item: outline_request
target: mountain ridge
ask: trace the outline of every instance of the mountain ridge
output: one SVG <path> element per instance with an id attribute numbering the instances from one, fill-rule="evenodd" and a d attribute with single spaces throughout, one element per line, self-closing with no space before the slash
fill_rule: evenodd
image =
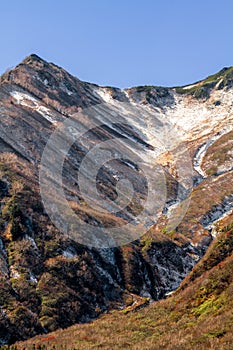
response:
<path id="1" fill-rule="evenodd" d="M 221 76 L 223 72 L 224 73 L 230 72 L 233 67 L 233 66 L 226 66 L 222 68 L 216 73 L 214 73 L 206 77 L 191 83 L 180 85 L 167 86 L 159 85 L 138 85 L 130 87 L 122 88 L 120 88 L 116 86 L 102 85 L 97 85 L 99 84 L 93 82 L 83 81 L 84 83 L 88 83 L 94 85 L 99 86 L 103 88 L 114 88 L 123 90 L 127 90 L 133 88 L 159 88 L 174 89 L 187 87 L 201 83 L 205 82 L 209 79 L 210 79 L 219 75 Z M 52 62 L 49 62 L 44 59 L 38 55 L 34 53 L 32 53 L 27 56 L 18 64 L 14 67 L 6 70 L 7 71 L 0 76 L 2 76 L 9 72 L 13 70 L 20 65 L 25 64 L 29 64 L 35 62 L 40 62 L 44 64 L 49 64 L 54 66 L 60 69 L 64 69 L 62 67 Z M 73 76 L 72 74 L 68 72 L 69 75 Z"/>

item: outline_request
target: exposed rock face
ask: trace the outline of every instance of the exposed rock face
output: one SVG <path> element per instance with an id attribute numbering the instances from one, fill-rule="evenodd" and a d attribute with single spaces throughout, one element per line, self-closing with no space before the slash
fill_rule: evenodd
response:
<path id="1" fill-rule="evenodd" d="M 177 288 L 182 280 L 204 253 L 213 237 L 206 226 L 229 211 L 229 199 L 232 194 L 232 139 L 233 115 L 232 98 L 233 94 L 231 73 L 233 69 L 225 69 L 209 82 L 204 81 L 192 86 L 174 89 L 158 87 L 138 87 L 125 90 L 85 83 L 67 73 L 61 68 L 47 62 L 32 54 L 14 69 L 4 74 L 0 80 L 0 192 L 1 207 L 0 226 L 1 233 L 0 246 L 0 339 L 2 343 L 12 342 L 79 322 L 85 322 L 111 308 L 122 308 L 133 303 L 137 296 L 154 300 L 162 298 L 169 292 Z M 118 216 L 96 216 L 82 205 L 82 197 L 77 185 L 76 170 L 92 145 L 120 136 L 133 141 L 136 153 L 139 145 L 145 157 L 152 157 L 156 149 L 155 137 L 162 129 L 162 121 L 173 123 L 178 128 L 179 136 L 176 146 L 177 154 L 181 145 L 185 145 L 194 159 L 197 180 L 188 212 L 176 230 L 169 231 L 167 224 L 172 211 L 179 212 L 179 204 L 186 199 L 187 193 L 176 171 L 174 158 L 169 150 L 160 155 L 160 163 L 165 174 L 167 189 L 167 200 L 158 224 L 150 229 L 146 235 L 123 247 L 102 249 L 88 248 L 65 236 L 53 225 L 46 213 L 41 202 L 38 180 L 39 165 L 44 148 L 52 132 L 64 121 L 84 109 L 106 103 L 102 116 L 105 121 L 105 127 L 93 130 L 84 137 L 81 143 L 73 145 L 64 164 L 63 180 L 67 199 L 82 218 L 93 225 L 112 225 L 114 220 L 130 220 L 131 216 L 138 213 L 138 203 L 145 195 L 145 184 L 136 165 L 128 159 L 107 164 L 101 168 L 98 174 L 98 190 L 111 200 L 117 199 L 116 183 L 126 171 L 136 190 L 136 204 L 130 206 Z M 127 104 L 155 117 L 145 129 L 142 119 L 136 117 L 127 109 Z M 120 109 L 126 122 L 124 127 L 118 121 L 108 124 L 108 115 L 113 114 Z M 201 155 L 196 154 L 201 146 L 207 143 Z M 220 151 L 223 147 L 224 157 Z"/>

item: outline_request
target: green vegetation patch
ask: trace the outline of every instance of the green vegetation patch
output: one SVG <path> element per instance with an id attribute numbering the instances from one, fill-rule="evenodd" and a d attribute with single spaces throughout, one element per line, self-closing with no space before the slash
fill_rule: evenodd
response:
<path id="1" fill-rule="evenodd" d="M 210 90 L 215 87 L 218 83 L 218 89 L 225 88 L 223 87 L 231 86 L 233 82 L 233 67 L 228 67 L 230 68 L 224 68 L 220 71 L 219 72 L 208 77 L 202 81 L 200 81 L 194 84 L 189 89 L 188 86 L 176 87 L 175 89 L 177 93 L 191 95 L 197 98 L 206 99 L 209 97 Z"/>

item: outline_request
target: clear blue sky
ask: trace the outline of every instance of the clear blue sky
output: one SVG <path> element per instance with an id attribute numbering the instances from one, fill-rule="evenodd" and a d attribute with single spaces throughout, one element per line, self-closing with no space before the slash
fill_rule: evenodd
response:
<path id="1" fill-rule="evenodd" d="M 146 84 L 168 86 L 187 84 L 198 80 L 219 70 L 223 67 L 233 65 L 233 0 L 117 0 L 0 0 L 0 11 L 1 15 L 0 26 L 1 39 L 0 44 L 0 73 L 4 72 L 8 67 L 14 66 L 29 54 L 34 53 L 63 67 L 71 73 L 86 81 L 90 81 L 102 85 L 111 85 L 121 87 L 126 87 Z"/>

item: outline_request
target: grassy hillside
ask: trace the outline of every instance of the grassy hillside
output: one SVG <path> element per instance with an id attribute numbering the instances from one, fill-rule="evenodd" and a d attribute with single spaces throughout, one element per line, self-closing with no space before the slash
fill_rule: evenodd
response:
<path id="1" fill-rule="evenodd" d="M 191 273 L 185 280 L 177 292 L 165 300 L 153 303 L 149 306 L 141 309 L 135 305 L 135 309 L 126 309 L 122 311 L 114 311 L 89 324 L 78 325 L 51 333 L 45 336 L 40 336 L 4 349 L 75 349 L 79 350 L 84 349 L 148 349 L 187 350 L 214 349 L 223 350 L 232 349 L 233 335 L 232 331 L 233 317 L 233 277 L 232 273 L 233 267 L 233 217 L 229 216 L 223 220 L 218 229 L 218 237 L 211 245 L 206 255 L 195 267 Z"/>
<path id="2" fill-rule="evenodd" d="M 222 89 L 225 87 L 230 87 L 232 86 L 233 76 L 233 67 L 227 67 L 229 68 L 224 68 L 220 71 L 217 73 L 210 76 L 203 80 L 189 86 L 178 87 L 176 88 L 176 92 L 180 94 L 189 94 L 194 96 L 197 98 L 208 98 L 209 96 L 210 90 L 215 87 L 215 88 Z"/>

